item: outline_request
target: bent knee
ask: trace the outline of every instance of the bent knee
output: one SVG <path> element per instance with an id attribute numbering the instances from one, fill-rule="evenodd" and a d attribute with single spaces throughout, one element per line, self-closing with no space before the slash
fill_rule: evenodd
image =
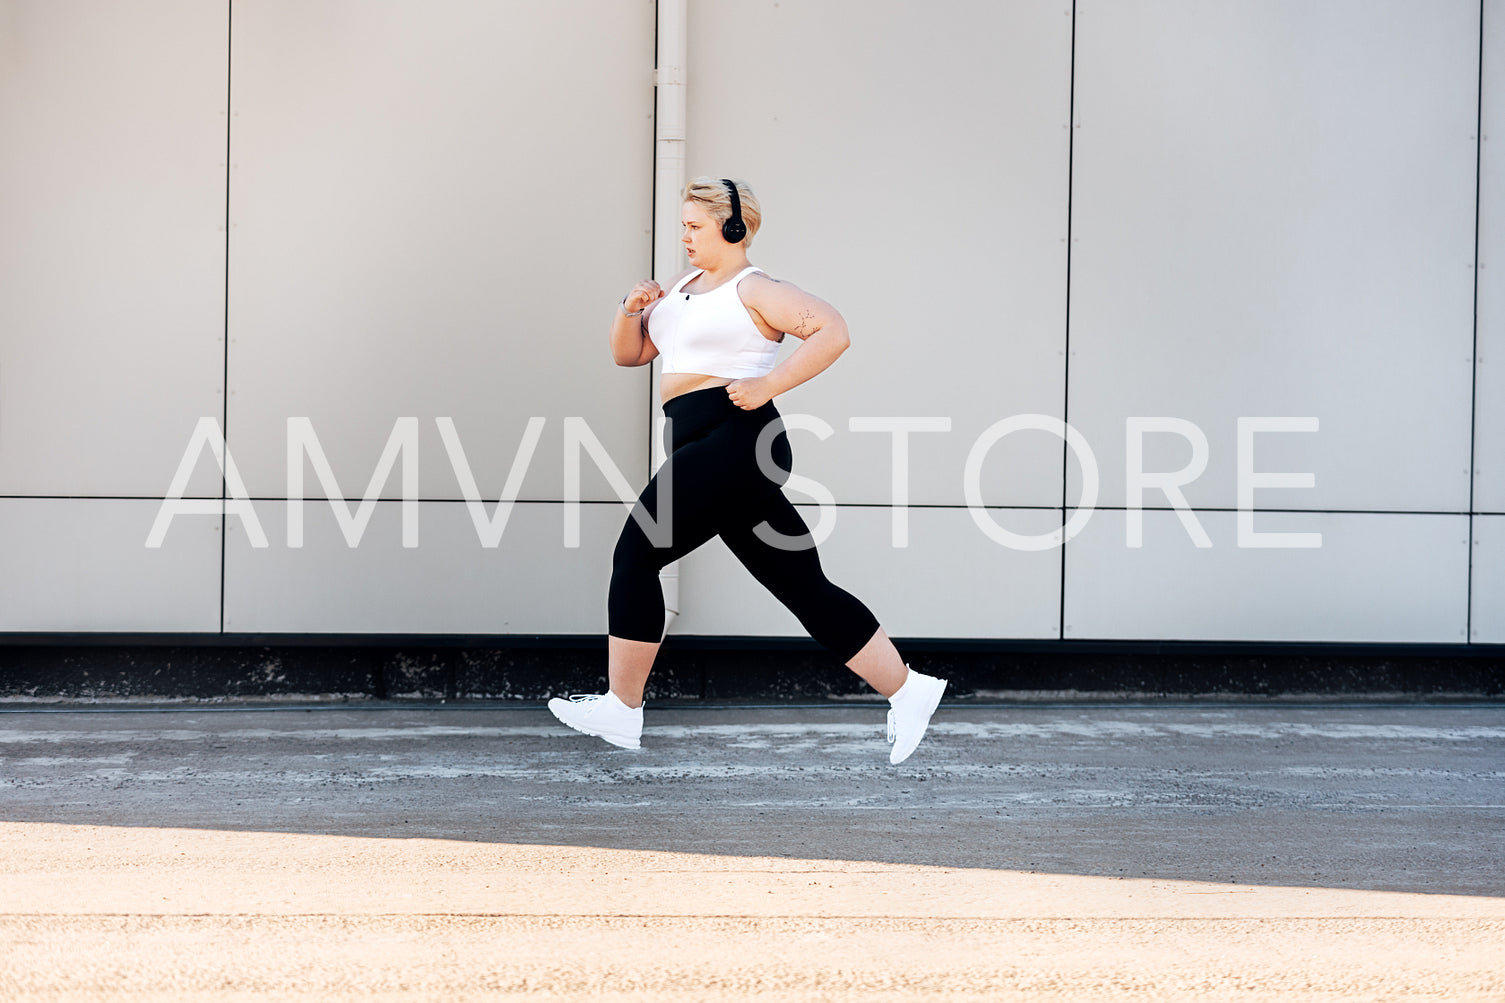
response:
<path id="1" fill-rule="evenodd" d="M 629 518 L 618 539 L 613 552 L 613 572 L 641 570 L 657 573 L 667 562 L 667 551 L 656 547 L 634 518 Z"/>

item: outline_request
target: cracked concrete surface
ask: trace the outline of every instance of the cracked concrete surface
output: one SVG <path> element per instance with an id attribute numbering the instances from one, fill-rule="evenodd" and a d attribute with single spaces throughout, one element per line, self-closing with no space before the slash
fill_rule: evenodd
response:
<path id="1" fill-rule="evenodd" d="M 649 707 L 642 752 L 626 752 L 562 728 L 538 705 L 344 708 L 33 708 L 0 714 L 0 994 L 5 999 L 468 999 L 506 996 L 619 1000 L 1505 998 L 1505 705 L 943 705 L 922 748 L 898 769 L 887 765 L 881 705 L 797 707 Z"/>

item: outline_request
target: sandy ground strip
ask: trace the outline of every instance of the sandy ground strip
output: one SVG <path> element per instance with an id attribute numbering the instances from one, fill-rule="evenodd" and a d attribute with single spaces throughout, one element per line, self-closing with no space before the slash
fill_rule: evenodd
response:
<path id="1" fill-rule="evenodd" d="M 850 861 L 740 856 L 437 839 L 0 822 L 0 997 L 8 1000 L 479 999 L 509 996 L 600 1000 L 1269 999 L 1505 999 L 1505 901 L 1496 897 L 1118 878 Z"/>

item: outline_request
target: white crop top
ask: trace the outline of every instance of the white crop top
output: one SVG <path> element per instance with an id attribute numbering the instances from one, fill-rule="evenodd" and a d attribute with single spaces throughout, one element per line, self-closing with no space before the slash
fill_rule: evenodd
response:
<path id="1" fill-rule="evenodd" d="M 648 333 L 662 358 L 662 374 L 690 373 L 738 379 L 762 376 L 772 370 L 780 344 L 765 337 L 754 323 L 737 293 L 737 284 L 750 272 L 763 270 L 751 265 L 730 280 L 707 292 L 698 294 L 684 292 L 682 287 L 704 271 L 698 270 L 687 275 L 674 285 L 648 318 Z"/>

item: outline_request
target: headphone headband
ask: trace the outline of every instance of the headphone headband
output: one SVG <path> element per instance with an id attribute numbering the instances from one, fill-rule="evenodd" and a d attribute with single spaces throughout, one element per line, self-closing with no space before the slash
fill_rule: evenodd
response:
<path id="1" fill-rule="evenodd" d="M 723 178 L 722 182 L 727 188 L 730 194 L 732 207 L 732 215 L 723 223 L 722 230 L 723 237 L 730 243 L 738 243 L 746 237 L 747 229 L 741 215 L 740 200 L 736 185 L 732 180 Z"/>

